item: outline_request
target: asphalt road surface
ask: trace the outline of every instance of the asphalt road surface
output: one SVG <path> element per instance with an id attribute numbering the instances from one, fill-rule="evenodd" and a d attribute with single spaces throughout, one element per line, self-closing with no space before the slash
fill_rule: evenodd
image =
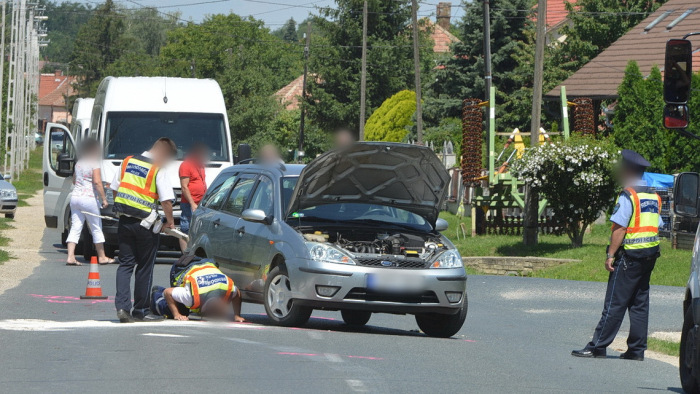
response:
<path id="1" fill-rule="evenodd" d="M 0 392 L 106 392 L 110 393 L 153 392 L 305 392 L 427 392 L 431 393 L 464 392 L 681 392 L 676 366 L 650 359 L 643 362 L 619 360 L 617 352 L 609 351 L 607 359 L 579 359 L 569 356 L 570 351 L 586 344 L 600 315 L 605 284 L 492 276 L 471 276 L 468 283 L 469 311 L 465 327 L 452 339 L 428 338 L 419 332 L 412 316 L 373 315 L 366 329 L 345 328 L 338 312 L 316 312 L 304 329 L 279 328 L 269 325 L 261 305 L 244 304 L 243 314 L 251 323 L 178 322 L 118 324 L 113 305 L 115 266 L 100 266 L 103 288 L 110 301 L 79 301 L 78 296 L 84 292 L 89 267 L 66 267 L 64 251 L 54 246 L 58 235 L 46 231 L 41 248 L 45 260 L 20 286 L 0 296 Z M 680 331 L 683 288 L 654 287 L 652 291 L 650 331 Z M 156 266 L 154 283 L 167 284 L 169 264 Z"/>

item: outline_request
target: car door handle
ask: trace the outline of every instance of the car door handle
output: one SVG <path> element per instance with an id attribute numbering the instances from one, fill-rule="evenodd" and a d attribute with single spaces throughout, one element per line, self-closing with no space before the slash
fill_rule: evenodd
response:
<path id="1" fill-rule="evenodd" d="M 241 236 L 245 233 L 245 227 L 243 226 L 241 227 L 237 229 L 236 230 L 236 231 L 240 237 Z"/>
<path id="2" fill-rule="evenodd" d="M 218 227 L 221 223 L 221 220 L 219 219 L 217 219 L 213 221 L 213 223 L 214 227 Z"/>

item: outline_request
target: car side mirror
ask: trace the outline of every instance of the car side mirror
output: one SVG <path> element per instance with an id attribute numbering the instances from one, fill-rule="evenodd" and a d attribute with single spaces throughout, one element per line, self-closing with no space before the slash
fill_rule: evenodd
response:
<path id="1" fill-rule="evenodd" d="M 250 222 L 259 223 L 263 223 L 268 225 L 271 224 L 273 219 L 271 215 L 267 215 L 263 210 L 255 209 L 248 209 L 242 212 L 242 219 Z"/>
<path id="2" fill-rule="evenodd" d="M 57 159 L 58 167 L 56 171 L 56 175 L 63 177 L 68 177 L 73 175 L 74 171 L 74 167 L 75 159 L 64 153 L 59 154 Z"/>
<path id="3" fill-rule="evenodd" d="M 700 213 L 700 174 L 696 173 L 682 173 L 677 176 L 674 185 L 673 193 L 674 205 L 674 212 L 680 216 L 693 217 L 698 217 Z"/>
<path id="4" fill-rule="evenodd" d="M 436 221 L 435 230 L 440 232 L 448 230 L 449 224 L 445 219 L 439 218 Z"/>

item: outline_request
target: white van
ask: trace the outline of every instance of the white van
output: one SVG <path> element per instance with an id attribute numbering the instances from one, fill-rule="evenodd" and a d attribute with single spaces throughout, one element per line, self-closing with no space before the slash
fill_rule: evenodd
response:
<path id="1" fill-rule="evenodd" d="M 71 125 L 70 129 L 75 142 L 79 145 L 82 140 L 89 136 L 90 130 L 90 123 L 94 102 L 94 98 L 78 98 L 75 102 L 73 106 Z"/>
<path id="2" fill-rule="evenodd" d="M 180 194 L 178 169 L 188 150 L 196 142 L 205 142 L 211 150 L 211 156 L 205 172 L 207 181 L 211 182 L 223 169 L 232 165 L 234 159 L 224 98 L 217 82 L 209 79 L 194 79 L 155 77 L 107 77 L 100 84 L 94 101 L 89 135 L 102 143 L 104 157 L 101 168 L 102 178 L 107 190 L 125 157 L 145 152 L 159 137 L 167 137 L 173 140 L 178 148 L 178 158 L 170 167 L 165 168 L 175 189 L 178 200 L 175 206 L 176 225 L 179 223 L 179 202 Z M 49 123 L 47 127 L 47 137 L 50 141 L 61 140 L 63 145 L 45 144 L 44 169 L 44 197 L 46 226 L 62 229 L 64 233 L 63 241 L 70 226 L 69 209 L 65 209 L 72 185 L 70 177 L 75 159 L 75 141 L 67 128 L 61 125 Z M 111 253 L 117 245 L 116 222 L 104 220 L 103 225 L 106 241 L 106 250 Z M 177 249 L 177 239 L 165 236 L 161 243 Z M 102 214 L 112 215 L 111 204 Z M 91 256 L 91 247 L 86 247 L 84 255 Z M 108 199 L 112 202 L 112 193 L 107 192 Z M 85 245 L 91 245 L 91 241 L 86 240 Z"/>

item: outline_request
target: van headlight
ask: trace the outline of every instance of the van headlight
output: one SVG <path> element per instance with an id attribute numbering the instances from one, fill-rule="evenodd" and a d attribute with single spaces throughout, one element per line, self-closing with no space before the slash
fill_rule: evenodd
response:
<path id="1" fill-rule="evenodd" d="M 430 268 L 456 268 L 463 267 L 462 259 L 459 253 L 456 249 L 450 249 L 440 254 L 435 261 L 431 264 Z"/>
<path id="2" fill-rule="evenodd" d="M 330 245 L 316 242 L 305 242 L 312 260 L 319 262 L 341 264 L 355 265 L 356 264 L 352 258 L 347 254 L 336 248 Z"/>

